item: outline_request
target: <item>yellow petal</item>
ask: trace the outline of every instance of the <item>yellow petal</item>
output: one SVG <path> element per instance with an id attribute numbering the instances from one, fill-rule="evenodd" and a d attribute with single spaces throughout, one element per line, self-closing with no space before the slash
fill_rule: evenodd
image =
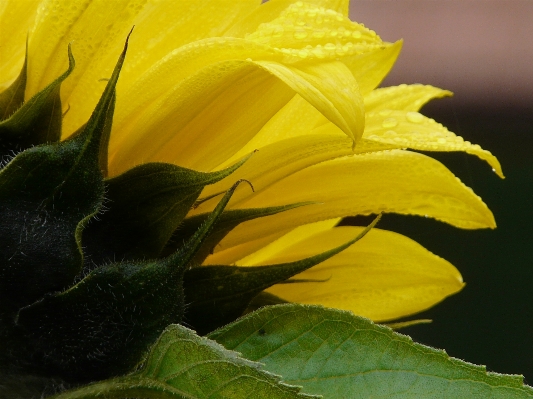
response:
<path id="1" fill-rule="evenodd" d="M 259 25 L 257 31 L 245 36 L 249 40 L 256 41 L 278 49 L 308 49 L 308 57 L 334 59 L 341 57 L 359 54 L 379 48 L 383 43 L 376 33 L 360 24 L 354 22 L 341 13 L 312 4 L 300 2 L 294 2 L 280 13 L 279 17 Z"/>
<path id="2" fill-rule="evenodd" d="M 314 107 L 299 95 L 295 95 L 292 99 L 271 118 L 252 139 L 231 158 L 217 168 L 223 168 L 232 164 L 237 160 L 250 153 L 265 147 L 276 142 L 302 136 L 308 136 L 315 126 L 324 119 L 323 115 Z M 336 129 L 335 132 L 339 130 L 335 125 L 331 124 Z M 347 138 L 342 132 L 341 137 Z M 301 145 L 306 145 L 302 142 Z"/>
<path id="3" fill-rule="evenodd" d="M 25 44 L 28 32 L 34 20 L 36 11 L 39 4 L 39 0 L 4 0 L 0 2 L 0 37 L 2 42 L 0 46 L 0 91 L 3 91 L 19 74 L 23 64 L 25 55 Z"/>
<path id="4" fill-rule="evenodd" d="M 270 260 L 278 256 L 283 256 L 287 249 L 300 242 L 306 241 L 313 236 L 324 231 L 328 231 L 339 223 L 341 218 L 332 219 L 313 223 L 297 227 L 281 237 L 251 254 L 238 260 L 238 265 L 245 265 L 249 266 L 269 264 Z"/>
<path id="5" fill-rule="evenodd" d="M 237 261 L 242 258 L 258 251 L 288 233 L 291 230 L 282 230 L 271 235 L 254 240 L 248 241 L 220 251 L 211 254 L 204 260 L 203 265 L 233 265 Z"/>
<path id="6" fill-rule="evenodd" d="M 376 112 L 384 110 L 411 111 L 419 111 L 422 106 L 432 99 L 440 98 L 453 95 L 450 91 L 441 89 L 428 85 L 415 84 L 411 85 L 401 84 L 403 85 L 381 88 L 377 89 L 365 95 L 365 110 L 368 112 Z"/>
<path id="7" fill-rule="evenodd" d="M 190 41 L 221 34 L 238 19 L 258 6 L 258 0 L 240 0 L 236 2 L 221 2 L 217 0 L 197 0 L 180 2 L 179 7 L 173 1 L 141 0 L 105 0 L 79 1 L 45 0 L 40 7 L 45 11 L 40 13 L 30 37 L 29 75 L 27 97 L 31 96 L 53 80 L 67 67 L 66 47 L 71 42 L 76 60 L 76 67 L 72 75 L 62 86 L 62 97 L 65 107 L 70 109 L 63 122 L 65 134 L 69 135 L 88 119 L 105 85 L 101 80 L 109 77 L 128 32 L 136 24 L 136 28 L 130 42 L 130 50 L 117 90 L 119 99 L 123 87 L 127 87 L 143 72 L 171 50 Z"/>
<path id="8" fill-rule="evenodd" d="M 297 67 L 291 67 L 271 62 L 260 61 L 257 63 L 282 80 L 311 104 L 329 120 L 337 126 L 355 142 L 360 138 L 364 129 L 364 111 L 363 100 L 356 81 L 351 73 L 345 65 L 338 61 L 317 64 L 303 65 Z"/>
<path id="9" fill-rule="evenodd" d="M 202 193 L 203 198 L 227 190 L 235 180 L 244 179 L 251 181 L 256 191 L 259 192 L 266 189 L 277 182 L 301 170 L 324 161 L 351 154 L 351 141 L 341 131 L 336 134 L 310 135 L 295 137 L 270 144 L 261 148 L 243 165 L 227 179 L 206 187 Z M 232 199 L 234 205 L 244 201 L 255 195 L 248 190 L 237 189 Z M 216 199 L 204 203 L 190 213 L 194 214 L 209 212 L 216 203 Z"/>
<path id="10" fill-rule="evenodd" d="M 262 23 L 267 23 L 277 18 L 289 7 L 294 4 L 294 0 L 271 0 L 262 3 L 260 7 L 251 12 L 245 17 L 241 19 L 225 32 L 223 36 L 232 37 L 239 37 L 244 38 L 246 34 L 256 31 Z M 316 6 L 334 10 L 340 13 L 344 16 L 348 16 L 349 4 L 349 0 L 309 0 L 305 2 Z"/>
<path id="11" fill-rule="evenodd" d="M 384 321 L 406 316 L 428 309 L 448 296 L 460 291 L 463 286 L 461 275 L 451 264 L 428 251 L 415 242 L 401 235 L 388 231 L 373 229 L 362 239 L 343 252 L 299 275 L 295 279 L 315 280 L 315 282 L 279 284 L 266 291 L 289 301 L 307 304 L 316 304 L 348 310 L 376 321 Z M 300 259 L 332 248 L 356 236 L 363 229 L 355 227 L 341 227 L 331 229 L 317 234 L 286 248 L 284 252 L 274 257 L 263 260 L 262 264 L 278 263 Z"/>
<path id="12" fill-rule="evenodd" d="M 160 96 L 150 103 L 141 111 L 122 114 L 131 117 L 123 119 L 111 136 L 109 158 L 109 173 L 115 175 L 137 164 L 153 161 L 160 162 L 178 163 L 182 166 L 205 171 L 210 170 L 230 157 L 256 134 L 267 121 L 294 96 L 294 92 L 278 79 L 250 62 L 234 60 L 206 67 Z"/>
<path id="13" fill-rule="evenodd" d="M 263 189 L 257 188 L 255 193 L 241 197 L 230 206 L 234 208 L 262 207 L 307 201 L 316 201 L 320 203 L 308 205 L 262 219 L 259 223 L 255 221 L 246 222 L 234 229 L 220 244 L 220 250 L 248 241 L 256 239 L 283 230 L 312 222 L 351 215 L 368 215 L 373 213 L 386 212 L 427 216 L 467 229 L 495 227 L 494 217 L 482 200 L 463 184 L 445 167 L 437 161 L 424 155 L 407 151 L 393 150 L 374 153 L 337 158 L 301 170 Z"/>
<path id="14" fill-rule="evenodd" d="M 461 151 L 474 155 L 487 162 L 499 176 L 504 178 L 499 161 L 488 151 L 483 149 L 478 145 L 469 142 L 451 132 L 439 123 L 417 112 L 401 110 L 397 111 L 389 110 L 382 110 L 378 112 L 366 112 L 366 126 L 364 136 L 366 140 L 395 146 L 399 148 L 408 148 L 425 151 Z"/>
<path id="15" fill-rule="evenodd" d="M 360 137 L 363 127 L 363 101 L 351 72 L 341 63 L 336 61 L 312 65 L 284 65 L 280 62 L 285 56 L 275 50 L 243 39 L 227 38 L 215 38 L 197 42 L 173 51 L 145 74 L 122 95 L 130 101 L 122 101 L 117 107 L 110 147 L 110 173 L 115 174 L 138 163 L 152 161 L 178 162 L 183 166 L 204 170 L 209 170 L 235 154 L 242 147 L 297 93 L 317 108 L 352 137 Z M 339 84 L 343 84 L 344 90 L 337 90 Z"/>
<path id="16" fill-rule="evenodd" d="M 358 83 L 361 91 L 365 97 L 365 106 L 367 101 L 366 96 L 374 90 L 388 74 L 392 68 L 402 48 L 403 42 L 400 40 L 392 44 L 385 43 L 379 48 L 369 52 L 360 55 L 345 57 L 342 60 L 352 72 Z"/>

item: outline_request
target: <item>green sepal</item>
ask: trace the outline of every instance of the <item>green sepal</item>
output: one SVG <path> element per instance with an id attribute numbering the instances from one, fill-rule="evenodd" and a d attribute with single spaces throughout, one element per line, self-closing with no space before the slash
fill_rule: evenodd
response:
<path id="1" fill-rule="evenodd" d="M 28 46 L 26 42 L 26 53 L 23 66 L 19 75 L 11 85 L 0 94 L 0 121 L 3 121 L 13 114 L 17 109 L 21 107 L 24 102 L 24 98 L 27 79 L 27 62 Z"/>
<path id="2" fill-rule="evenodd" d="M 332 257 L 360 240 L 378 222 L 379 216 L 356 237 L 342 245 L 317 255 L 296 261 L 281 264 L 251 267 L 227 266 L 204 266 L 188 270 L 185 274 L 184 283 L 185 297 L 189 304 L 185 320 L 189 324 L 193 326 L 199 334 L 206 334 L 240 317 L 248 307 L 253 298 L 265 289 L 279 283 L 290 282 L 290 278 Z"/>
<path id="3" fill-rule="evenodd" d="M 271 399 L 318 399 L 317 396 L 301 394 L 299 386 L 290 386 L 282 382 L 278 376 L 262 370 L 262 365 L 243 358 L 237 353 L 227 350 L 215 342 L 197 335 L 192 331 L 180 325 L 171 325 L 163 333 L 151 349 L 142 367 L 128 375 L 95 383 L 55 395 L 49 399 L 133 398 L 200 399 L 246 399 L 252 397 Z"/>
<path id="4" fill-rule="evenodd" d="M 169 324 L 181 322 L 184 309 L 183 276 L 185 269 L 227 204 L 239 181 L 225 195 L 206 221 L 198 230 L 177 252 L 166 258 L 152 261 L 123 262 L 105 266 L 95 270 L 74 286 L 63 292 L 49 295 L 19 311 L 16 323 L 21 335 L 27 338 L 43 370 L 70 381 L 82 382 L 107 378 L 130 371 L 149 347 Z"/>
<path id="5" fill-rule="evenodd" d="M 63 142 L 42 145 L 30 148 L 15 157 L 0 173 L 0 240 L 2 244 L 0 252 L 0 294 L 3 299 L 0 309 L 0 313 L 9 313 L 38 299 L 48 292 L 60 290 L 71 284 L 83 265 L 80 239 L 83 226 L 100 208 L 104 191 L 103 178 L 99 163 L 102 143 L 108 143 L 104 135 L 109 133 L 115 102 L 115 88 L 124 59 L 127 47 L 127 43 L 98 104 L 85 127 L 77 134 Z M 74 62 L 70 52 L 71 70 Z M 56 83 L 68 75 L 64 74 Z"/>
<path id="6" fill-rule="evenodd" d="M 249 156 L 229 168 L 211 173 L 204 173 L 165 163 L 148 163 L 134 168 L 118 176 L 105 181 L 106 189 L 106 198 L 109 203 L 109 209 L 88 225 L 82 234 L 87 266 L 89 262 L 97 265 L 108 262 L 113 259 L 129 260 L 148 259 L 158 257 L 169 239 L 185 217 L 205 186 L 217 182 L 231 174 L 247 160 Z"/>
<path id="7" fill-rule="evenodd" d="M 208 238 L 193 260 L 193 266 L 199 265 L 204 261 L 206 257 L 212 253 L 216 245 L 233 229 L 241 223 L 258 218 L 273 215 L 296 208 L 315 203 L 313 202 L 302 202 L 288 205 L 260 208 L 237 209 L 225 211 L 221 216 L 211 235 Z M 204 213 L 185 219 L 179 227 L 173 234 L 167 245 L 163 250 L 163 254 L 170 253 L 192 234 L 205 220 L 209 214 Z"/>
<path id="8" fill-rule="evenodd" d="M 70 75 L 74 68 L 75 61 L 69 44 L 68 51 L 69 67 L 63 74 L 21 106 L 7 119 L 0 122 L 0 158 L 8 157 L 18 152 L 39 144 L 58 142 L 61 136 L 62 118 L 62 111 L 60 95 L 60 85 Z M 15 105 L 20 105 L 20 95 L 24 96 L 22 85 L 25 85 L 26 75 L 25 66 L 15 84 L 20 86 L 12 88 L 17 92 L 12 94 L 18 97 L 16 101 L 10 102 L 9 108 L 11 111 Z"/>

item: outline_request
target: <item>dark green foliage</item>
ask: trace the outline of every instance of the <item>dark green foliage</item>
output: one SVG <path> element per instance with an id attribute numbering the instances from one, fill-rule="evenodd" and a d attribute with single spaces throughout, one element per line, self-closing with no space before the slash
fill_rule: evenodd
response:
<path id="1" fill-rule="evenodd" d="M 155 258 L 159 255 L 173 233 L 185 217 L 205 186 L 217 182 L 230 174 L 246 161 L 248 157 L 229 168 L 218 172 L 204 173 L 165 163 L 151 163 L 138 166 L 117 177 L 105 181 L 106 187 L 106 198 L 109 204 L 109 209 L 88 225 L 83 234 L 83 239 L 87 264 L 100 264 L 115 259 L 127 260 Z M 200 225 L 196 225 L 193 234 Z M 167 254 L 175 252 L 176 248 Z M 185 241 L 181 240 L 180 245 Z"/>
<path id="2" fill-rule="evenodd" d="M 115 87 L 123 60 L 123 54 L 99 103 L 85 128 L 69 140 L 29 148 L 11 161 L 0 173 L 0 243 L 0 294 L 3 298 L 1 308 L 3 313 L 9 313 L 21 306 L 29 304 L 48 292 L 59 290 L 72 283 L 82 266 L 82 257 L 79 233 L 85 221 L 99 210 L 103 196 L 103 178 L 99 165 L 100 144 L 105 140 L 106 126 L 111 124 L 115 98 Z M 70 50 L 71 68 L 59 79 L 64 79 L 73 67 L 74 63 Z M 28 104 L 37 102 L 32 99 L 20 109 L 24 110 Z"/>
<path id="3" fill-rule="evenodd" d="M 212 213 L 185 218 L 207 184 L 216 183 L 236 170 L 248 157 L 223 171 L 204 173 L 164 163 L 144 164 L 107 180 L 108 146 L 113 120 L 116 93 L 115 89 L 126 54 L 128 42 L 90 119 L 66 140 L 61 141 L 61 103 L 59 94 L 61 83 L 74 69 L 74 59 L 69 47 L 69 68 L 65 73 L 25 103 L 26 64 L 18 78 L 0 97 L 0 156 L 15 155 L 0 171 L 0 396 L 21 397 L 52 394 L 56 389 L 119 376 L 141 367 L 150 348 L 168 325 L 186 322 L 202 333 L 208 332 L 242 315 L 254 297 L 259 298 L 262 290 L 279 283 L 337 253 L 352 243 L 298 262 L 254 268 L 219 266 L 195 268 L 231 230 L 243 222 L 295 208 L 305 203 L 266 208 L 223 211 L 241 180 L 235 183 L 223 196 Z M 279 385 L 265 380 L 270 389 L 279 390 Z M 280 397 L 293 397 L 294 390 L 288 390 Z"/>
<path id="4" fill-rule="evenodd" d="M 94 271 L 73 287 L 61 293 L 47 296 L 40 301 L 20 310 L 16 323 L 33 347 L 38 361 L 46 371 L 53 370 L 63 377 L 72 380 L 91 381 L 122 374 L 132 369 L 168 324 L 181 322 L 184 309 L 183 276 L 186 268 L 197 249 L 208 234 L 236 188 L 238 183 L 229 190 L 209 217 L 193 236 L 174 254 L 162 260 L 147 262 L 125 262 L 102 267 Z"/>
<path id="5" fill-rule="evenodd" d="M 26 82 L 26 75 L 27 59 L 19 76 L 9 88 L 0 94 L 0 158 L 5 160 L 18 152 L 39 144 L 56 142 L 61 138 L 62 110 L 60 96 L 60 85 L 70 74 L 74 68 L 75 62 L 69 45 L 68 53 L 69 59 L 69 67 L 63 74 L 45 88 L 23 104 Z"/>

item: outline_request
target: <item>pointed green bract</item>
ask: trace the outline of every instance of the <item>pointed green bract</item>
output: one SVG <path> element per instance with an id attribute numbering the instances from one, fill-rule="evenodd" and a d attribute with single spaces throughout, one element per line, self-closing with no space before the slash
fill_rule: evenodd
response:
<path id="1" fill-rule="evenodd" d="M 241 352 L 246 358 L 263 363 L 268 371 L 281 374 L 288 383 L 302 385 L 304 391 L 323 395 L 324 399 L 361 398 L 373 397 L 403 399 L 421 398 L 428 399 L 455 399 L 459 398 L 480 399 L 520 399 L 533 398 L 533 389 L 523 385 L 523 377 L 488 373 L 484 367 L 477 366 L 449 357 L 445 352 L 414 343 L 409 337 L 397 333 L 386 327 L 377 325 L 367 319 L 356 316 L 349 312 L 315 306 L 289 304 L 264 308 L 210 334 L 209 338 L 216 340 L 228 349 Z"/>
<path id="2" fill-rule="evenodd" d="M 0 218 L 2 222 L 0 233 L 1 248 L 0 253 L 0 294 L 3 299 L 0 308 L 0 313 L 9 313 L 38 299 L 46 293 L 60 290 L 72 283 L 82 266 L 82 255 L 80 239 L 82 229 L 86 221 L 100 209 L 104 190 L 102 173 L 99 166 L 100 162 L 101 144 L 106 142 L 114 108 L 115 88 L 126 52 L 127 44 L 96 108 L 86 126 L 77 134 L 66 141 L 33 147 L 16 156 L 0 173 Z M 28 102 L 14 117 L 33 104 L 58 93 L 60 83 L 72 70 L 74 61 L 69 50 L 70 66 L 68 71 Z M 43 111 L 47 107 L 36 107 Z"/>
<path id="3" fill-rule="evenodd" d="M 22 105 L 20 100 L 24 98 L 24 92 L 26 81 L 26 63 L 19 77 L 5 95 L 13 99 L 6 101 L 7 105 L 4 111 L 10 118 L 0 121 L 0 158 L 10 157 L 15 153 L 40 144 L 58 142 L 61 136 L 62 116 L 60 93 L 61 83 L 70 75 L 74 68 L 75 62 L 69 45 L 68 51 L 69 65 L 67 70 L 53 82 Z M 8 114 L 16 109 L 13 115 Z"/>
<path id="4" fill-rule="evenodd" d="M 312 398 L 312 396 L 299 394 L 299 388 L 282 383 L 279 377 L 261 370 L 261 365 L 242 358 L 237 353 L 226 350 L 215 342 L 198 336 L 193 331 L 178 325 L 171 325 L 163 333 L 151 350 L 140 370 L 126 376 L 100 382 L 54 396 L 49 399 L 86 399 L 106 397 L 115 399 L 136 397 L 143 398 L 194 399 L 226 398 L 245 399 L 253 396 L 268 399 L 297 399 Z"/>
<path id="5" fill-rule="evenodd" d="M 83 233 L 83 240 L 87 261 L 94 264 L 101 264 L 114 259 L 126 260 L 155 258 L 159 256 L 164 246 L 185 217 L 205 186 L 216 182 L 228 176 L 245 162 L 249 156 L 234 165 L 219 172 L 204 173 L 165 163 L 150 163 L 139 166 L 121 175 L 106 181 L 106 198 L 109 204 L 109 209 L 88 225 Z"/>
<path id="6" fill-rule="evenodd" d="M 133 368 L 167 325 L 181 322 L 184 309 L 183 275 L 191 259 L 206 238 L 240 182 L 236 182 L 224 196 L 206 221 L 198 230 L 175 254 L 160 260 L 145 262 L 123 262 L 101 267 L 93 271 L 79 283 L 63 292 L 47 296 L 41 300 L 19 311 L 16 323 L 21 335 L 27 337 L 34 353 L 34 362 L 40 362 L 42 369 L 60 376 L 68 380 L 94 381 L 125 373 Z"/>
<path id="7" fill-rule="evenodd" d="M 376 218 L 365 230 L 352 240 L 340 246 L 308 258 L 293 262 L 275 265 L 251 267 L 225 266 L 205 266 L 191 269 L 185 274 L 184 283 L 185 294 L 188 304 L 186 320 L 200 334 L 205 334 L 234 320 L 243 314 L 253 298 L 265 289 L 275 284 L 282 283 L 293 276 L 306 270 L 322 262 L 339 253 L 362 238 L 377 222 L 380 218 Z"/>
<path id="8" fill-rule="evenodd" d="M 260 208 L 237 209 L 225 211 L 221 216 L 211 234 L 198 252 L 193 260 L 193 265 L 200 265 L 213 250 L 218 243 L 234 228 L 240 224 L 247 221 L 276 214 L 313 203 L 312 201 L 279 206 Z M 172 236 L 163 252 L 165 254 L 173 251 L 186 239 L 192 235 L 201 224 L 205 221 L 209 214 L 201 214 L 185 219 L 175 231 Z"/>

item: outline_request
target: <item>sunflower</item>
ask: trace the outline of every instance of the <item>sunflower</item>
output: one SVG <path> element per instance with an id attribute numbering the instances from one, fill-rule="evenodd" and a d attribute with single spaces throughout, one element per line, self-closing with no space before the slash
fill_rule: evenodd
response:
<path id="1" fill-rule="evenodd" d="M 92 115 L 130 29 L 135 26 L 116 90 L 116 102 L 108 150 L 106 179 L 118 179 L 133 168 L 152 163 L 166 163 L 202 172 L 221 173 L 253 153 L 238 169 L 204 187 L 194 206 L 166 238 L 165 248 L 172 247 L 170 236 L 209 216 L 222 194 L 242 178 L 252 183 L 255 191 L 237 187 L 225 211 L 244 212 L 251 209 L 279 209 L 263 217 L 250 218 L 231 226 L 195 265 L 252 266 L 279 264 L 313 256 L 336 247 L 364 231 L 358 227 L 335 227 L 343 217 L 391 212 L 429 217 L 464 229 L 495 228 L 494 218 L 486 204 L 439 162 L 416 151 L 463 151 L 487 161 L 498 175 L 503 176 L 496 157 L 450 132 L 443 126 L 417 112 L 429 100 L 451 95 L 448 91 L 419 84 L 377 88 L 398 57 L 402 42 L 386 43 L 373 31 L 348 19 L 348 0 L 271 1 L 249 0 L 193 0 L 181 2 L 147 0 L 29 1 L 7 0 L 0 6 L 0 92 L 12 86 L 27 58 L 26 103 L 70 67 L 66 49 L 70 44 L 76 65 L 61 85 L 62 123 L 61 140 L 72 138 Z M 264 291 L 264 299 L 324 305 L 349 310 L 377 321 L 393 320 L 425 310 L 464 287 L 460 273 L 450 264 L 404 236 L 375 228 L 355 245 L 312 268 Z"/>

